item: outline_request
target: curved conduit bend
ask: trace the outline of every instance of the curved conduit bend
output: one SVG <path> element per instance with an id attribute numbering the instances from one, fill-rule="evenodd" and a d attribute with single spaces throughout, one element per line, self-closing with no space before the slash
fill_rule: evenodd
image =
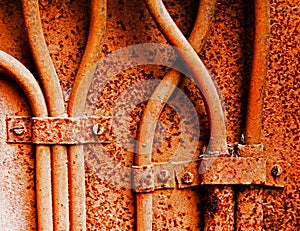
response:
<path id="1" fill-rule="evenodd" d="M 46 230 L 51 231 L 53 230 L 52 207 L 51 180 L 51 160 L 50 147 L 42 145 L 37 145 L 36 148 L 36 190 L 37 210 L 38 226 L 38 230 Z M 10 75 L 21 87 L 25 93 L 29 101 L 34 117 L 48 117 L 48 113 L 47 108 L 43 94 L 37 82 L 34 77 L 28 69 L 16 59 L 4 52 L 0 50 L 0 67 Z"/>
<path id="2" fill-rule="evenodd" d="M 71 94 L 68 107 L 68 113 L 70 117 L 84 116 L 84 108 L 89 88 L 93 78 L 96 67 L 101 55 L 101 48 L 103 43 L 106 26 L 106 14 L 107 0 L 92 0 L 91 5 L 91 11 L 89 31 L 88 39 L 84 54 L 77 74 Z M 71 230 L 86 230 L 86 216 L 85 193 L 85 179 L 84 156 L 83 145 L 77 145 L 75 146 L 70 146 L 69 151 L 69 162 L 72 163 L 69 167 L 70 189 L 70 210 Z"/>
<path id="3" fill-rule="evenodd" d="M 227 148 L 225 120 L 220 99 L 216 88 L 206 68 L 195 51 L 185 38 L 172 19 L 161 0 L 144 0 L 153 18 L 169 42 L 180 49 L 182 57 L 186 65 L 200 89 L 205 103 L 207 113 L 209 118 L 210 132 L 210 138 L 209 145 L 206 152 L 206 156 L 219 155 L 228 154 Z M 219 229 L 234 230 L 234 192 L 232 188 L 227 186 L 216 187 L 212 186 L 206 188 L 207 202 L 206 210 L 204 216 L 204 230 L 209 230 L 213 227 Z M 219 207 L 218 211 L 210 211 L 209 201 L 218 201 Z M 142 149 L 143 153 L 147 153 L 148 150 Z"/>
<path id="4" fill-rule="evenodd" d="M 196 52 L 186 39 L 174 22 L 165 7 L 161 0 L 144 0 L 153 18 L 171 45 L 172 45 L 178 48 L 181 56 L 190 72 L 200 89 L 206 105 L 206 108 L 210 122 L 210 139 L 209 146 L 207 149 L 207 155 L 221 154 L 227 153 L 226 131 L 225 120 L 221 102 L 217 89 L 213 82 L 211 77 L 206 68 L 198 56 Z"/>
<path id="5" fill-rule="evenodd" d="M 30 46 L 44 89 L 49 112 L 49 116 L 57 117 L 64 116 L 64 112 L 65 112 L 63 96 L 59 80 L 50 56 L 45 40 L 42 28 L 39 10 L 39 5 L 38 0 L 22 0 L 23 13 Z M 67 164 L 68 160 L 67 155 L 67 147 L 60 145 L 52 145 L 52 156 L 53 202 L 54 230 L 69 230 L 69 217 L 68 194 L 68 177 Z"/>
<path id="6" fill-rule="evenodd" d="M 139 128 L 137 154 L 135 158 L 135 165 L 140 166 L 151 164 L 152 158 L 152 149 L 157 121 L 166 103 L 173 92 L 182 79 L 182 74 L 174 70 L 170 70 L 161 81 L 153 93 L 147 104 L 143 114 Z M 205 37 L 210 26 L 214 13 L 216 0 L 204 0 L 200 2 L 196 20 L 188 40 L 191 45 L 198 54 L 201 51 L 203 46 Z M 137 192 L 136 197 L 136 222 L 137 230 L 152 230 L 152 219 L 152 194 L 150 193 L 142 194 Z M 147 154 L 139 155 L 141 153 L 141 149 L 147 150 Z M 144 143 L 144 146 L 140 145 Z"/>

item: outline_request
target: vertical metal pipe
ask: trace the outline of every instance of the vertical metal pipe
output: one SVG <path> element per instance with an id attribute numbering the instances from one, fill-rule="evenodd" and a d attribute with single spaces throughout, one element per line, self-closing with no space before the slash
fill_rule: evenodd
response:
<path id="1" fill-rule="evenodd" d="M 36 149 L 36 194 L 38 225 L 38 230 L 45 231 L 53 231 L 52 206 L 51 179 L 51 161 L 50 146 L 38 145 L 37 144 Z M 18 61 L 11 56 L 0 50 L 0 67 L 7 72 L 10 76 L 14 78 L 24 91 L 29 101 L 34 116 L 39 117 L 48 117 L 48 113 L 46 103 L 42 92 L 37 82 L 32 74 Z"/>
<path id="2" fill-rule="evenodd" d="M 107 4 L 106 0 L 92 0 L 90 14 L 90 22 L 88 39 L 84 54 L 77 74 L 71 94 L 68 107 L 68 113 L 70 117 L 84 116 L 84 108 L 89 88 L 93 78 L 97 63 L 100 58 L 106 27 L 106 12 Z M 70 200 L 70 212 L 71 230 L 86 230 L 85 180 L 84 155 L 83 145 L 77 145 L 75 146 L 70 146 L 69 151 L 69 164 Z"/>
<path id="3" fill-rule="evenodd" d="M 255 0 L 255 26 L 254 49 L 252 69 L 252 72 L 250 80 L 250 87 L 249 91 L 247 112 L 245 132 L 245 140 L 247 145 L 258 144 L 261 142 L 262 118 L 263 105 L 264 99 L 264 92 L 267 73 L 267 66 L 268 59 L 270 39 L 270 5 L 269 0 Z"/>
<path id="4" fill-rule="evenodd" d="M 255 26 L 254 49 L 252 69 L 248 99 L 248 104 L 245 131 L 245 139 L 246 145 L 260 145 L 261 141 L 263 104 L 265 84 L 267 75 L 269 47 L 270 43 L 270 4 L 269 0 L 255 0 Z M 263 222 L 263 189 L 260 187 L 256 187 L 241 187 L 237 195 L 237 203 L 236 226 L 238 231 L 258 230 L 262 230 Z"/>
<path id="5" fill-rule="evenodd" d="M 42 82 L 46 97 L 50 117 L 51 116 L 64 116 L 65 110 L 63 97 L 60 83 L 50 56 L 45 40 L 42 28 L 39 10 L 39 5 L 38 0 L 22 0 L 23 13 L 27 30 L 30 47 L 39 73 L 41 77 Z M 66 147 L 61 145 L 54 145 L 52 148 L 52 166 L 53 200 L 54 230 L 69 230 L 69 217 L 68 194 L 68 177 L 67 164 L 68 160 Z"/>

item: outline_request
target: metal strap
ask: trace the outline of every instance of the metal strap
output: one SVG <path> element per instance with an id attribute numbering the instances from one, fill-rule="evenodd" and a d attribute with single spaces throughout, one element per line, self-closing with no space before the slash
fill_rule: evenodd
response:
<path id="1" fill-rule="evenodd" d="M 145 166 L 133 166 L 133 190 L 137 192 L 151 192 L 158 189 L 176 188 L 176 185 L 180 190 L 188 187 L 206 185 L 259 185 L 277 187 L 284 187 L 287 180 L 288 166 L 285 161 L 279 161 L 275 162 L 266 160 L 261 158 L 220 157 L 212 157 L 210 158 L 203 158 L 188 162 L 177 162 L 153 163 L 153 165 Z"/>
<path id="2" fill-rule="evenodd" d="M 51 117 L 43 118 L 35 117 L 31 118 L 29 117 L 7 116 L 7 143 L 21 143 L 44 144 L 74 144 L 97 143 L 110 143 L 112 139 L 112 128 L 111 123 L 112 119 L 109 117 L 78 117 L 74 118 L 66 117 Z"/>

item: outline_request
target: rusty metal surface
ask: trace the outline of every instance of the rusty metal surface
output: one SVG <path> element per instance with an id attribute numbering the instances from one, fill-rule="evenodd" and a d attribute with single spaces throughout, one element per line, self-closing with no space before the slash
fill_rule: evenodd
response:
<path id="1" fill-rule="evenodd" d="M 31 114 L 29 104 L 23 96 L 21 88 L 8 76 L 2 73 L 1 72 L 0 83 L 0 131 L 0 146 L 1 150 L 0 155 L 0 195 L 1 199 L 0 214 L 0 230 L 36 230 L 36 218 L 35 178 L 34 148 L 29 145 L 8 145 L 5 140 L 6 135 L 5 124 L 5 114 L 12 114 L 27 116 Z"/>
<path id="2" fill-rule="evenodd" d="M 286 186 L 289 169 L 287 162 L 283 161 L 271 162 L 261 158 L 250 158 L 218 157 L 212 157 L 184 162 L 166 162 L 156 163 L 146 166 L 133 166 L 132 172 L 133 176 L 133 187 L 136 192 L 151 192 L 157 189 L 175 188 L 175 184 L 180 189 L 196 186 L 205 185 L 257 185 L 282 188 Z"/>
<path id="3" fill-rule="evenodd" d="M 209 147 L 207 150 L 207 154 L 223 153 L 227 153 L 226 131 L 224 114 L 219 94 L 211 76 L 194 49 L 184 36 L 171 17 L 165 6 L 161 0 L 144 0 L 153 18 L 156 22 L 171 45 L 178 47 L 182 60 L 189 70 L 190 76 L 194 79 L 201 91 L 201 93 L 205 102 L 207 113 L 210 121 L 210 140 Z"/>
<path id="4" fill-rule="evenodd" d="M 263 195 L 264 189 L 261 187 L 249 186 L 251 187 L 240 187 L 238 190 L 237 198 L 236 199 L 236 203 L 238 204 L 236 214 L 236 224 L 237 230 L 242 230 L 240 231 L 247 230 L 256 230 L 258 231 L 263 230 Z"/>
<path id="5" fill-rule="evenodd" d="M 265 92 L 264 91 L 267 77 L 268 63 L 270 44 L 270 0 L 263 1 L 254 1 L 254 14 L 255 18 L 254 22 L 255 31 L 254 35 L 253 56 L 250 80 L 250 84 L 248 92 L 248 98 L 245 128 L 245 145 L 257 145 L 261 144 L 262 132 L 262 119 L 264 99 Z M 259 188 L 254 188 L 254 189 L 243 187 L 237 192 L 237 209 L 236 226 L 238 230 L 262 230 L 263 218 L 263 190 Z M 266 171 L 267 177 L 267 185 L 270 185 L 272 177 L 270 177 L 270 171 L 275 171 L 270 169 L 270 165 L 268 162 Z M 279 175 L 277 175 L 273 177 L 276 181 Z M 246 155 L 241 155 L 246 157 L 250 154 L 246 153 Z M 275 168 L 273 165 L 271 168 Z"/>
<path id="6" fill-rule="evenodd" d="M 205 196 L 205 212 L 204 216 L 205 222 L 204 231 L 223 230 L 234 230 L 234 215 L 235 211 L 234 207 L 235 203 L 235 195 L 231 187 L 227 186 L 221 186 L 219 187 L 211 186 L 207 188 Z"/>
<path id="7" fill-rule="evenodd" d="M 64 102 L 62 90 L 60 86 L 60 82 L 54 66 L 47 46 L 42 27 L 39 8 L 39 0 L 23 0 L 22 5 L 25 25 L 27 30 L 28 40 L 32 55 L 41 80 L 46 99 L 49 116 L 63 116 L 65 112 Z M 52 156 L 52 177 L 53 211 L 54 229 L 61 230 L 68 230 L 69 228 L 68 180 L 67 163 L 68 161 L 67 150 L 65 146 L 58 145 L 51 148 Z"/>
<path id="8" fill-rule="evenodd" d="M 36 148 L 36 156 L 35 161 L 36 167 L 35 171 L 36 175 L 36 188 L 37 204 L 38 226 L 42 229 L 52 229 L 52 218 L 51 175 L 51 169 L 50 164 L 51 160 L 50 153 L 50 148 L 39 144 Z M 8 79 L 9 78 L 13 78 L 15 80 L 25 93 L 30 104 L 33 115 L 43 117 L 47 117 L 48 113 L 45 100 L 42 92 L 37 82 L 34 77 L 30 72 L 24 65 L 14 58 L 8 54 L 0 50 L 0 66 L 5 73 L 9 75 Z M 22 126 L 18 125 L 17 130 L 13 131 L 17 134 L 20 134 L 20 130 L 22 130 Z"/>
<path id="9" fill-rule="evenodd" d="M 50 117 L 46 118 L 34 117 L 21 117 L 7 116 L 7 141 L 10 143 L 22 143 L 45 144 L 74 144 L 97 143 L 107 143 L 111 142 L 113 135 L 111 123 L 113 118 L 97 116 L 92 117 L 77 117 L 73 118 L 69 117 Z"/>
<path id="10" fill-rule="evenodd" d="M 250 83 L 248 95 L 247 113 L 246 117 L 245 132 L 245 142 L 250 145 L 254 144 L 258 144 L 261 142 L 262 120 L 264 97 L 265 93 L 264 92 L 266 81 L 267 75 L 268 63 L 270 44 L 270 0 L 259 0 L 254 1 L 255 9 L 255 29 L 253 51 L 253 58 L 251 72 Z"/>
<path id="11" fill-rule="evenodd" d="M 133 171 L 132 175 L 133 181 L 133 190 L 137 193 L 142 193 L 153 192 L 155 188 L 155 184 L 154 173 L 153 165 L 148 165 L 146 166 L 133 166 Z M 150 207 L 147 208 L 150 209 Z"/>
<path id="12" fill-rule="evenodd" d="M 168 100 L 182 79 L 181 73 L 172 69 L 166 74 L 153 93 L 147 104 L 140 123 L 138 134 L 138 140 L 140 144 L 137 147 L 137 152 L 135 157 L 135 161 L 137 165 L 149 164 L 152 160 L 153 141 L 158 119 Z M 215 1 L 202 1 L 199 5 L 196 19 L 190 36 L 189 37 L 188 41 L 196 52 L 199 53 L 203 45 L 204 40 L 208 30 L 214 13 Z M 152 203 L 147 202 L 153 200 L 152 195 L 142 195 L 136 194 L 137 205 L 145 210 L 139 209 L 137 215 L 137 230 L 152 229 L 152 215 L 147 212 L 153 210 Z M 148 206 L 143 206 L 143 204 L 148 204 Z M 142 154 L 146 151 L 147 155 Z M 159 25 L 163 27 L 166 25 Z M 162 17 L 166 17 L 163 14 Z M 170 40 L 170 37 L 166 36 Z M 173 169 L 172 174 L 173 176 Z"/>
<path id="13" fill-rule="evenodd" d="M 175 166 L 176 176 L 178 180 L 178 184 L 179 188 L 189 187 L 193 185 L 237 185 L 266 184 L 266 161 L 262 159 L 246 158 L 216 157 L 218 158 L 205 158 L 201 160 L 190 163 L 183 164 L 179 164 Z M 193 176 L 193 181 L 188 184 L 183 180 L 186 173 L 190 172 Z"/>
<path id="14" fill-rule="evenodd" d="M 90 8 L 90 21 L 88 38 L 83 56 L 78 69 L 72 90 L 70 94 L 70 99 L 68 103 L 68 112 L 69 116 L 82 116 L 84 113 L 85 102 L 92 79 L 97 63 L 98 59 L 102 56 L 101 52 L 106 28 L 107 2 L 106 0 L 92 0 Z M 77 145 L 69 147 L 69 161 L 74 164 L 69 166 L 69 174 L 71 179 L 70 184 L 70 214 L 71 230 L 86 230 L 86 217 L 85 194 L 85 185 L 84 162 L 84 152 L 83 147 Z M 94 133 L 98 135 L 99 128 L 99 124 L 93 126 Z"/>
<path id="15" fill-rule="evenodd" d="M 244 223 L 244 228 L 262 225 L 263 230 L 299 230 L 299 148 L 299 107 L 298 46 L 299 2 L 292 0 L 281 1 L 271 1 L 270 19 L 271 23 L 270 57 L 263 110 L 263 118 L 262 141 L 265 148 L 260 152 L 247 153 L 247 157 L 264 158 L 271 162 L 281 160 L 287 161 L 291 166 L 288 173 L 287 185 L 283 190 L 272 188 L 263 189 L 251 188 L 252 193 L 243 197 L 237 197 L 238 203 L 252 205 L 252 198 L 261 203 L 260 198 L 263 194 L 263 204 L 256 213 L 260 214 L 263 208 L 264 220 L 249 220 L 249 226 Z M 225 107 L 227 136 L 227 142 L 235 148 L 235 143 L 240 142 L 244 126 L 246 111 L 248 84 L 252 64 L 254 21 L 254 1 L 232 0 L 219 0 L 216 5 L 215 17 L 200 56 L 220 90 Z M 97 145 L 90 145 L 84 149 L 86 159 L 90 160 L 85 169 L 86 187 L 87 229 L 133 230 L 135 219 L 134 214 L 135 210 L 134 200 L 131 190 L 113 186 L 97 174 L 106 168 L 105 159 L 106 155 L 128 167 L 132 166 L 133 154 L 128 147 L 124 148 L 114 144 L 107 144 L 102 152 L 98 152 Z M 57 71 L 66 101 L 73 85 L 87 39 L 90 2 L 82 0 L 76 1 L 61 0 L 63 1 L 39 1 L 43 28 L 50 53 Z M 113 1 L 108 2 L 107 15 L 107 30 L 102 51 L 103 55 L 125 46 L 145 42 L 166 42 L 148 13 L 142 1 L 134 0 Z M 197 187 L 180 190 L 176 189 L 158 190 L 153 192 L 153 230 L 201 230 L 204 224 L 202 220 L 205 201 L 202 190 Z M 2 0 L 0 10 L 0 48 L 20 60 L 38 77 L 28 47 L 21 9 L 20 2 Z M 93 115 L 108 114 L 118 94 L 128 87 L 147 78 L 160 79 L 167 72 L 164 68 L 140 67 L 134 68 L 121 74 L 111 82 L 99 101 L 89 97 L 89 103 L 97 104 L 97 108 L 93 111 Z M 166 162 L 172 157 L 178 160 L 185 158 L 171 151 L 176 150 L 179 119 L 168 105 L 162 112 L 154 140 L 153 158 L 154 162 Z M 181 30 L 188 35 L 195 18 L 197 7 L 197 1 L 166 0 L 164 3 Z M 199 92 L 189 80 L 184 79 L 181 88 L 193 101 L 204 123 L 200 132 L 201 139 L 199 145 L 195 142 L 198 152 L 207 141 L 209 131 Z M 34 204 L 29 210 L 30 216 L 13 211 L 16 217 L 11 216 L 5 221 L 0 218 L 1 228 L 13 229 L 22 223 L 25 231 L 35 227 Z M 27 162 L 21 154 L 20 163 L 14 160 L 11 175 L 17 176 L 21 175 L 28 180 L 27 186 L 31 196 L 23 195 L 27 190 L 18 185 L 9 191 L 16 195 L 25 198 L 33 198 L 33 172 L 29 178 L 24 174 L 18 172 L 16 165 L 27 166 L 33 163 L 32 159 Z M 144 104 L 132 113 L 131 127 L 132 135 L 135 137 Z M 8 82 L 0 92 L 10 97 L 1 107 L 1 114 L 13 97 L 9 90 L 12 83 Z M 212 197 L 207 196 L 212 212 L 216 210 L 216 201 L 220 203 L 221 199 L 211 192 Z M 247 218 L 255 210 L 251 206 L 244 210 L 238 210 L 239 216 Z M 31 153 L 29 145 L 19 144 L 14 153 L 22 154 L 25 147 Z M 20 104 L 16 103 L 20 115 L 27 115 Z M 111 172 L 111 176 L 121 176 L 126 174 L 121 171 Z M 168 128 L 168 132 L 158 132 L 161 127 Z M 278 175 L 278 168 L 272 171 L 274 175 Z M 13 179 L 8 185 L 16 185 Z M 93 164 L 99 167 L 97 171 L 93 168 Z M 13 151 L 9 148 L 8 153 L 13 155 Z M 97 87 L 89 93 L 96 93 Z M 1 151 L 1 156 L 9 156 Z M 10 211 L 11 207 L 6 207 L 6 211 Z M 1 134 L 6 130 L 2 127 Z M 1 172 L 6 167 L 1 166 Z M 152 93 L 154 86 L 148 93 Z M 1 118 L 5 119 L 5 112 Z"/>

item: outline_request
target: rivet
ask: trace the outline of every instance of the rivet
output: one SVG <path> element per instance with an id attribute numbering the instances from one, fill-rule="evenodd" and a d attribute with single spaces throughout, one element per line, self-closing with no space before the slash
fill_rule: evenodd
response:
<path id="1" fill-rule="evenodd" d="M 19 136 L 23 135 L 26 131 L 24 123 L 20 122 L 19 122 L 15 124 L 13 129 L 13 133 L 18 136 Z"/>
<path id="2" fill-rule="evenodd" d="M 280 165 L 277 164 L 273 166 L 271 170 L 271 173 L 273 177 L 277 177 L 281 175 L 282 171 L 282 169 Z"/>
<path id="3" fill-rule="evenodd" d="M 182 177 L 182 182 L 185 184 L 189 184 L 193 183 L 194 177 L 194 175 L 190 172 L 185 172 L 183 176 Z"/>
<path id="4" fill-rule="evenodd" d="M 158 175 L 158 180 L 162 183 L 166 183 L 170 178 L 169 172 L 166 170 L 161 170 Z"/>
<path id="5" fill-rule="evenodd" d="M 103 134 L 104 130 L 104 127 L 100 127 L 100 125 L 99 124 L 95 124 L 93 127 L 93 132 L 95 135 L 99 135 Z"/>

